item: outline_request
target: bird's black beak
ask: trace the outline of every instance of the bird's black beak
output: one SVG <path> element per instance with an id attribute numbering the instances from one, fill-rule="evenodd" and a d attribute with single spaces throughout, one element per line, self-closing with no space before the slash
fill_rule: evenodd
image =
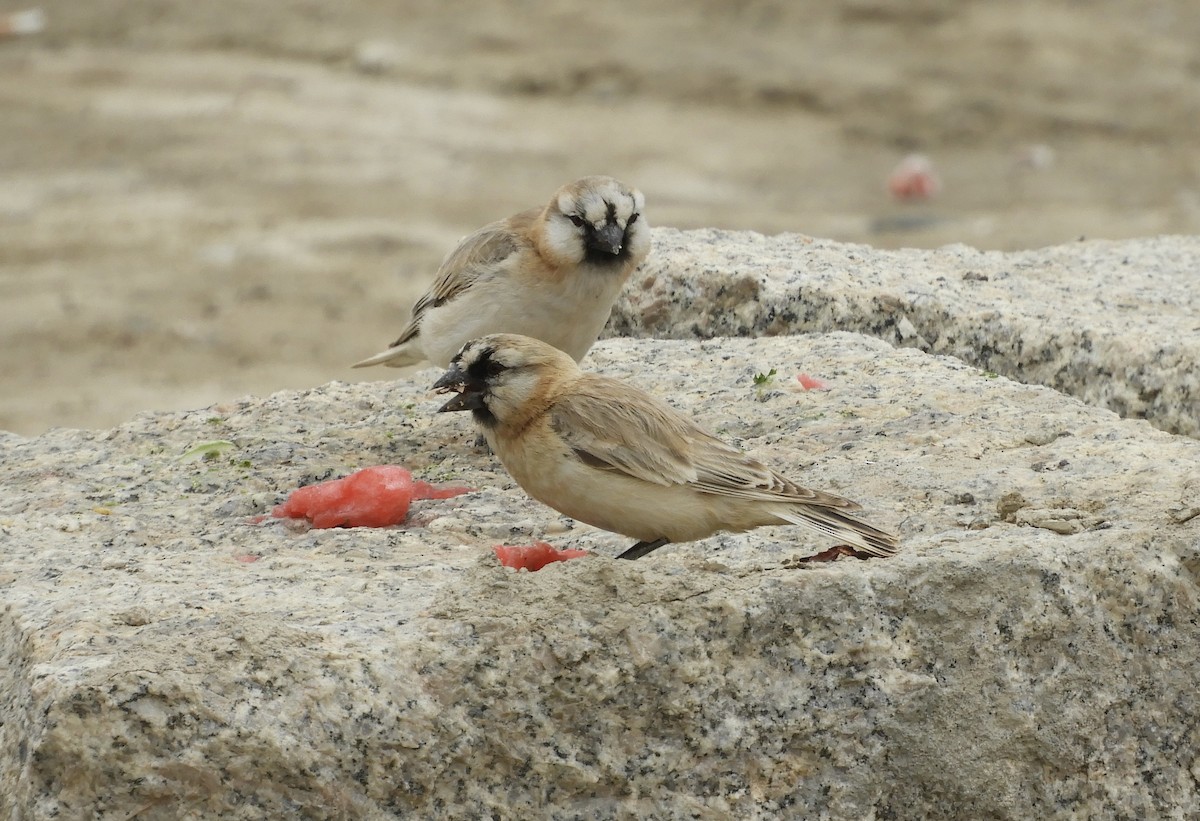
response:
<path id="1" fill-rule="evenodd" d="M 467 373 L 456 363 L 452 363 L 450 369 L 437 380 L 432 387 L 439 393 L 456 393 L 453 397 L 440 408 L 437 412 L 449 412 L 485 409 L 483 384 L 472 385 Z"/>
<path id="2" fill-rule="evenodd" d="M 620 226 L 614 223 L 609 223 L 588 236 L 588 245 L 594 249 L 614 255 L 618 255 L 622 250 L 624 242 L 624 231 Z"/>

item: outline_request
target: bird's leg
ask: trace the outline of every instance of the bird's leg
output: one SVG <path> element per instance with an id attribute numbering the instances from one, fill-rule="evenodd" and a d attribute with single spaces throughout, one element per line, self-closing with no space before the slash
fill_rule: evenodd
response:
<path id="1" fill-rule="evenodd" d="M 640 541 L 616 557 L 618 559 L 635 560 L 648 554 L 660 547 L 670 542 L 666 537 L 651 541 Z"/>

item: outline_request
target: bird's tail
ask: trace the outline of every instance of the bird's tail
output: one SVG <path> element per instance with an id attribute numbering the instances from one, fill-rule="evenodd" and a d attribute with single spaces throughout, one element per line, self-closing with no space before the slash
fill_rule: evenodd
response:
<path id="1" fill-rule="evenodd" d="M 898 537 L 875 527 L 839 509 L 833 507 L 798 504 L 774 511 L 780 518 L 790 523 L 807 527 L 854 546 L 871 555 L 879 557 L 887 557 L 895 554 L 899 548 Z"/>
<path id="2" fill-rule="evenodd" d="M 424 360 L 425 356 L 411 343 L 406 342 L 389 348 L 365 359 L 355 363 L 350 367 L 357 368 L 367 367 L 381 364 L 391 367 L 402 367 L 415 364 Z"/>

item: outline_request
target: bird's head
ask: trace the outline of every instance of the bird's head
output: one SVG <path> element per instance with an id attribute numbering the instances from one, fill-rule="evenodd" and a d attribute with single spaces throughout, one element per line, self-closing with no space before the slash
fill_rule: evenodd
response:
<path id="1" fill-rule="evenodd" d="M 575 264 L 584 262 L 601 267 L 629 265 L 630 270 L 642 261 L 650 249 L 649 229 L 643 214 L 645 200 L 641 192 L 607 176 L 588 176 L 565 185 L 555 195 L 545 211 L 545 249 L 558 260 Z"/>
<path id="2" fill-rule="evenodd" d="M 515 334 L 494 334 L 468 341 L 452 360 L 446 373 L 434 383 L 433 388 L 440 393 L 455 393 L 453 397 L 440 408 L 438 412 L 471 411 L 476 422 L 485 427 L 520 423 L 521 419 L 542 409 L 540 402 L 556 382 L 577 373 L 578 367 L 570 356 L 539 340 Z"/>

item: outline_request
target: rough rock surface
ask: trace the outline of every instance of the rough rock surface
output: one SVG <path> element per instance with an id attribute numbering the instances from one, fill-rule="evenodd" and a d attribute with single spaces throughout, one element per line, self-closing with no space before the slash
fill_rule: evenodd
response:
<path id="1" fill-rule="evenodd" d="M 611 333 L 663 337 L 755 336 L 852 329 L 901 345 L 951 356 L 1022 382 L 1047 385 L 1130 417 L 1146 418 L 1162 429 L 1200 437 L 1200 236 L 1086 243 L 1015 253 L 986 252 L 960 245 L 931 250 L 884 251 L 791 234 L 767 237 L 753 232 L 684 231 L 656 230 L 654 251 L 616 308 Z"/>
<path id="2" fill-rule="evenodd" d="M 489 456 L 477 451 L 465 419 L 433 414 L 432 370 L 409 382 L 330 385 L 186 413 L 144 414 L 108 432 L 56 430 L 34 439 L 0 438 L 0 817 L 19 819 L 70 818 L 984 818 L 1185 817 L 1200 801 L 1200 600 L 1200 444 L 1045 389 L 992 376 L 960 362 L 848 332 L 807 336 L 699 341 L 605 340 L 589 358 L 589 366 L 638 382 L 797 479 L 859 499 L 872 519 L 902 532 L 905 548 L 895 559 L 808 566 L 794 561 L 827 545 L 798 528 L 776 528 L 667 547 L 636 563 L 610 560 L 628 540 L 575 525 L 525 497 Z M 275 521 L 251 523 L 298 484 L 392 461 L 408 464 L 421 478 L 465 480 L 479 493 L 418 505 L 407 528 L 307 531 Z M 488 547 L 537 537 L 602 554 L 527 573 L 500 568 Z M 802 391 L 790 378 L 801 370 L 828 382 L 829 391 Z M 232 443 L 214 459 L 186 455 L 214 439 Z"/>

